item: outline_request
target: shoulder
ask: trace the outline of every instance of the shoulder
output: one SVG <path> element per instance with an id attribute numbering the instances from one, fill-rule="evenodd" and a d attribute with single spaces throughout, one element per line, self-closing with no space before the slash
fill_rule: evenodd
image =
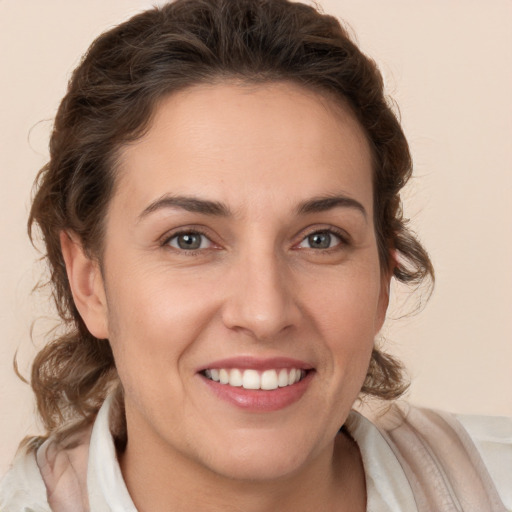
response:
<path id="1" fill-rule="evenodd" d="M 504 503 L 510 511 L 512 509 L 512 418 L 508 417 L 494 416 L 464 415 L 456 415 L 456 417 L 473 441 L 495 484 Z"/>
<path id="2" fill-rule="evenodd" d="M 376 420 L 377 425 L 401 462 L 412 473 L 425 480 L 435 474 L 439 473 L 439 481 L 444 480 L 449 482 L 447 489 L 450 493 L 460 488 L 461 495 L 468 486 L 476 496 L 482 497 L 487 494 L 492 503 L 502 501 L 507 510 L 512 510 L 512 419 L 503 417 L 470 416 L 456 415 L 436 410 L 414 407 L 405 403 L 399 403 L 390 407 L 388 411 Z"/>
<path id="3" fill-rule="evenodd" d="M 89 425 L 76 431 L 62 439 L 51 437 L 44 441 L 34 438 L 26 445 L 20 449 L 12 464 L 10 469 L 0 484 L 0 511 L 5 512 L 44 512 L 69 510 L 70 503 L 75 507 L 80 504 L 83 510 L 87 510 L 87 467 L 91 426 Z"/>
<path id="4" fill-rule="evenodd" d="M 64 437 L 53 436 L 43 442 L 32 444 L 32 449 L 20 451 L 0 486 L 0 512 L 59 512 L 95 510 L 111 510 L 136 511 L 124 483 L 117 459 L 114 441 L 111 431 L 110 397 L 105 400 L 94 422 L 83 425 L 77 424 L 75 430 L 68 430 Z"/>
<path id="5" fill-rule="evenodd" d="M 0 510 L 7 512 L 50 512 L 51 510 L 47 500 L 47 491 L 36 460 L 36 448 L 39 443 L 37 438 L 33 438 L 30 442 L 19 450 L 9 470 L 0 483 Z"/>

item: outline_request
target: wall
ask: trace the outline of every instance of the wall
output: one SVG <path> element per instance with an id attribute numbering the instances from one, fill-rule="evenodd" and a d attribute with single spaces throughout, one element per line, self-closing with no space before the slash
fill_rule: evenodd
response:
<path id="1" fill-rule="evenodd" d="M 325 10 L 349 21 L 362 48 L 379 63 L 389 92 L 399 105 L 403 124 L 412 146 L 416 176 L 405 194 L 407 215 L 430 251 L 437 270 L 437 286 L 432 299 L 421 314 L 393 320 L 416 305 L 418 294 L 393 306 L 384 333 L 389 350 L 403 358 L 414 381 L 408 398 L 417 403 L 459 412 L 512 415 L 512 200 L 512 143 L 512 1 L 434 0 L 425 3 L 406 0 L 323 0 Z M 0 0 L 0 181 L 0 240 L 0 340 L 0 474 L 6 469 L 20 438 L 38 428 L 33 415 L 34 406 L 29 388 L 18 380 L 12 369 L 13 354 L 18 350 L 21 372 L 27 375 L 35 350 L 43 341 L 42 335 L 51 323 L 51 308 L 44 293 L 29 294 L 43 271 L 25 233 L 31 185 L 38 168 L 46 161 L 49 128 L 70 73 L 95 35 L 154 2 L 147 0 L 90 0 L 86 2 L 63 0 L 28 1 Z M 394 297 L 403 299 L 403 291 L 393 290 Z"/>

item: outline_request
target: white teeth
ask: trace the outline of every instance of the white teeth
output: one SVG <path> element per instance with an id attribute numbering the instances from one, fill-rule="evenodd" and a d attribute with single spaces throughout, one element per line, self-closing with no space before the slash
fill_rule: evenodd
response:
<path id="1" fill-rule="evenodd" d="M 261 373 L 259 371 L 252 369 L 241 370 L 236 368 L 232 369 L 225 369 L 208 369 L 204 371 L 204 375 L 211 380 L 235 387 L 242 387 L 246 389 L 256 390 L 260 389 L 265 390 L 271 390 L 292 385 L 301 380 L 305 375 L 304 371 L 296 368 L 288 369 L 274 369 L 266 370 Z"/>
<path id="2" fill-rule="evenodd" d="M 266 390 L 272 390 L 278 388 L 278 381 L 277 374 L 276 370 L 265 370 L 261 376 L 261 389 Z"/>
<path id="3" fill-rule="evenodd" d="M 239 387 L 243 385 L 243 380 L 241 371 L 237 369 L 234 369 L 230 371 L 229 378 L 229 384 L 230 386 Z"/>
<path id="4" fill-rule="evenodd" d="M 284 387 L 289 385 L 288 373 L 286 369 L 281 369 L 283 370 L 280 370 L 278 378 L 278 386 L 280 387 Z"/>
<path id="5" fill-rule="evenodd" d="M 245 370 L 243 373 L 243 381 L 242 386 L 246 389 L 260 389 L 261 385 L 261 379 L 259 373 L 255 370 Z"/>
<path id="6" fill-rule="evenodd" d="M 228 371 L 224 369 L 220 369 L 219 373 L 220 381 L 221 384 L 228 384 L 229 382 L 229 375 Z"/>

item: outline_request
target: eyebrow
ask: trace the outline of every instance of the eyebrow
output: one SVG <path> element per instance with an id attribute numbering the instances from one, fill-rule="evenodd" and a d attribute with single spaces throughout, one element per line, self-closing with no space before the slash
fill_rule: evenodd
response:
<path id="1" fill-rule="evenodd" d="M 148 215 L 159 210 L 168 208 L 185 210 L 190 212 L 213 216 L 227 217 L 232 216 L 231 211 L 228 206 L 221 202 L 187 196 L 175 196 L 166 194 L 155 200 L 142 211 L 138 218 L 139 222 Z M 355 199 L 342 195 L 336 195 L 334 196 L 323 196 L 310 199 L 299 204 L 296 209 L 297 215 L 304 215 L 322 212 L 341 207 L 354 209 L 362 213 L 365 219 L 367 219 L 367 212 L 363 205 Z"/>
<path id="2" fill-rule="evenodd" d="M 220 202 L 185 196 L 180 196 L 164 195 L 151 203 L 148 207 L 146 207 L 138 217 L 138 221 L 140 221 L 145 217 L 154 212 L 163 209 L 171 208 L 176 209 L 180 209 L 195 213 L 199 213 L 207 215 L 227 217 L 231 215 L 229 208 L 224 204 Z"/>
<path id="3" fill-rule="evenodd" d="M 327 196 L 317 197 L 300 203 L 297 209 L 297 214 L 306 214 L 323 212 L 340 207 L 354 209 L 362 213 L 366 220 L 368 216 L 367 211 L 361 203 L 354 199 L 344 195 L 335 195 L 333 196 Z"/>

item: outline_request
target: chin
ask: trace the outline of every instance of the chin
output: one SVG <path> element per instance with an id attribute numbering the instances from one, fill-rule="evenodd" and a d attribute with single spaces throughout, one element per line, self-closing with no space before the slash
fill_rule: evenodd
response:
<path id="1" fill-rule="evenodd" d="M 270 440 L 267 435 L 262 438 L 229 443 L 228 447 L 219 445 L 215 452 L 209 454 L 209 468 L 218 475 L 234 480 L 257 481 L 261 482 L 286 478 L 298 472 L 307 465 L 308 460 L 313 456 L 316 450 L 304 440 L 295 440 L 276 437 L 275 433 L 269 432 L 273 436 Z"/>
<path id="2" fill-rule="evenodd" d="M 238 457 L 223 461 L 216 468 L 212 468 L 217 474 L 233 480 L 259 482 L 275 481 L 286 478 L 300 471 L 304 463 L 304 459 L 300 460 L 296 460 L 287 453 L 285 456 L 278 458 L 274 456 L 270 457 L 260 456 L 256 459 L 253 457 Z"/>

